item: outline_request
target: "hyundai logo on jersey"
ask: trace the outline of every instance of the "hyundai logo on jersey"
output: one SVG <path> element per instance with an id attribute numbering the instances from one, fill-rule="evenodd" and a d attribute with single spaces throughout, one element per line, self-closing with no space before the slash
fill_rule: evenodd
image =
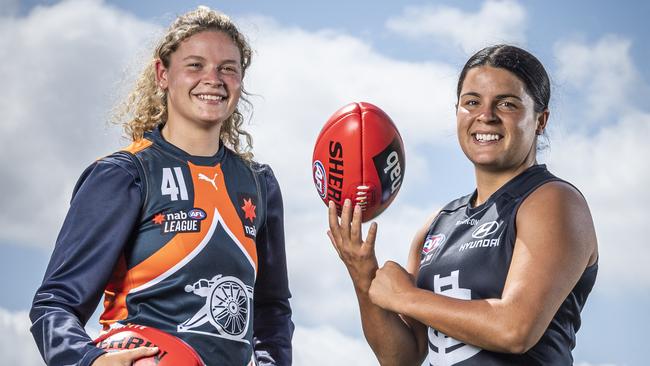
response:
<path id="1" fill-rule="evenodd" d="M 485 237 L 494 233 L 498 230 L 500 224 L 495 221 L 490 221 L 492 222 L 488 222 L 481 225 L 472 233 L 472 237 L 478 239 L 485 238 Z"/>

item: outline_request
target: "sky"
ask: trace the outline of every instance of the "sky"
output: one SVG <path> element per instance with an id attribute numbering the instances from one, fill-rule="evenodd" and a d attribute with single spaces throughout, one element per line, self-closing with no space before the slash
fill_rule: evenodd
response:
<path id="1" fill-rule="evenodd" d="M 33 294 L 40 283 L 78 176 L 91 161 L 127 145 L 119 127 L 109 123 L 112 108 L 122 99 L 149 54 L 151 45 L 175 16 L 204 4 L 228 13 L 249 38 L 255 51 L 245 84 L 254 107 L 247 128 L 253 133 L 255 158 L 272 166 L 283 190 L 287 254 L 295 324 L 294 357 L 295 365 L 377 365 L 361 333 L 357 304 L 348 274 L 326 237 L 326 211 L 311 181 L 311 158 L 314 141 L 326 119 L 341 106 L 357 100 L 377 104 L 393 118 L 405 142 L 407 168 L 401 191 L 389 209 L 377 218 L 379 232 L 376 247 L 380 262 L 391 259 L 405 265 L 410 238 L 434 210 L 474 189 L 473 168 L 459 149 L 455 134 L 455 85 L 462 65 L 473 52 L 492 43 L 511 43 L 528 49 L 545 64 L 552 81 L 551 115 L 549 123 L 550 146 L 538 157 L 553 173 L 573 183 L 583 192 L 591 208 L 599 241 L 600 267 L 596 286 L 587 302 L 574 353 L 576 366 L 642 365 L 646 362 L 644 341 L 650 320 L 650 250 L 644 233 L 649 224 L 650 174 L 646 157 L 650 156 L 650 67 L 649 25 L 650 1 L 595 2 L 579 1 L 412 1 L 392 2 L 331 0 L 316 3 L 281 1 L 112 1 L 90 0 L 34 1 L 0 0 L 0 112 L 0 185 L 6 194 L 0 201 L 0 348 L 4 365 L 43 365 L 31 336 L 27 314 Z M 99 327 L 93 319 L 86 328 L 94 335 Z"/>

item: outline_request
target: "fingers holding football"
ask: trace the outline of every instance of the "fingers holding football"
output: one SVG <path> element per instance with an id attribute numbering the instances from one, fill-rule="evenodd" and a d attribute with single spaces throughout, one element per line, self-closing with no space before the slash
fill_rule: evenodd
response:
<path id="1" fill-rule="evenodd" d="M 336 246 L 341 240 L 340 227 L 336 207 L 333 201 L 328 201 L 328 214 L 329 228 L 328 235 L 332 241 L 336 248 Z"/>
<path id="2" fill-rule="evenodd" d="M 362 209 L 357 205 L 353 208 L 350 200 L 346 199 L 342 207 L 340 220 L 339 220 L 335 204 L 331 200 L 328 204 L 329 229 L 328 235 L 333 244 L 339 252 L 343 249 L 349 247 L 357 248 L 363 245 L 364 241 L 362 237 L 361 221 L 362 221 Z M 365 240 L 371 239 L 373 242 L 376 235 L 376 224 L 372 223 L 374 227 L 372 235 Z"/>
<path id="3" fill-rule="evenodd" d="M 339 219 L 335 203 L 333 201 L 329 201 L 328 206 L 328 212 L 330 232 L 331 234 L 330 239 L 333 240 L 333 244 L 337 247 L 337 251 L 342 246 L 347 246 L 355 243 L 352 243 L 350 223 L 352 214 L 351 213 L 351 204 L 349 199 L 346 199 L 341 210 L 341 218 Z"/>
<path id="4" fill-rule="evenodd" d="M 92 366 L 131 366 L 136 361 L 141 358 L 148 357 L 156 355 L 160 350 L 156 347 L 138 347 L 138 348 L 127 350 L 111 352 L 106 353 L 96 359 L 92 364 Z"/>

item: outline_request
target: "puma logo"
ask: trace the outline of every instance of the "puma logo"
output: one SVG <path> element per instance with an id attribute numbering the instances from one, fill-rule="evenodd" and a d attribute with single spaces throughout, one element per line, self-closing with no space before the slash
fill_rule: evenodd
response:
<path id="1" fill-rule="evenodd" d="M 210 182 L 211 184 L 215 189 L 216 190 L 218 190 L 217 186 L 215 182 L 216 176 L 217 178 L 218 173 L 215 173 L 212 179 L 202 173 L 199 173 L 198 175 L 198 179 Z"/>

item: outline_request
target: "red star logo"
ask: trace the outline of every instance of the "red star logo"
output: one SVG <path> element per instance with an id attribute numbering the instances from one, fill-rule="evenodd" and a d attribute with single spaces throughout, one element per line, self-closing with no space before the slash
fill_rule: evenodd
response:
<path id="1" fill-rule="evenodd" d="M 252 204 L 252 199 L 248 198 L 250 199 L 244 199 L 244 206 L 241 207 L 245 214 L 245 218 L 249 219 L 252 223 L 256 217 L 256 213 L 255 212 L 256 206 Z"/>
<path id="2" fill-rule="evenodd" d="M 165 215 L 164 217 L 163 213 L 159 213 L 153 217 L 153 220 L 154 224 L 158 224 L 158 225 L 162 224 L 165 220 Z"/>

